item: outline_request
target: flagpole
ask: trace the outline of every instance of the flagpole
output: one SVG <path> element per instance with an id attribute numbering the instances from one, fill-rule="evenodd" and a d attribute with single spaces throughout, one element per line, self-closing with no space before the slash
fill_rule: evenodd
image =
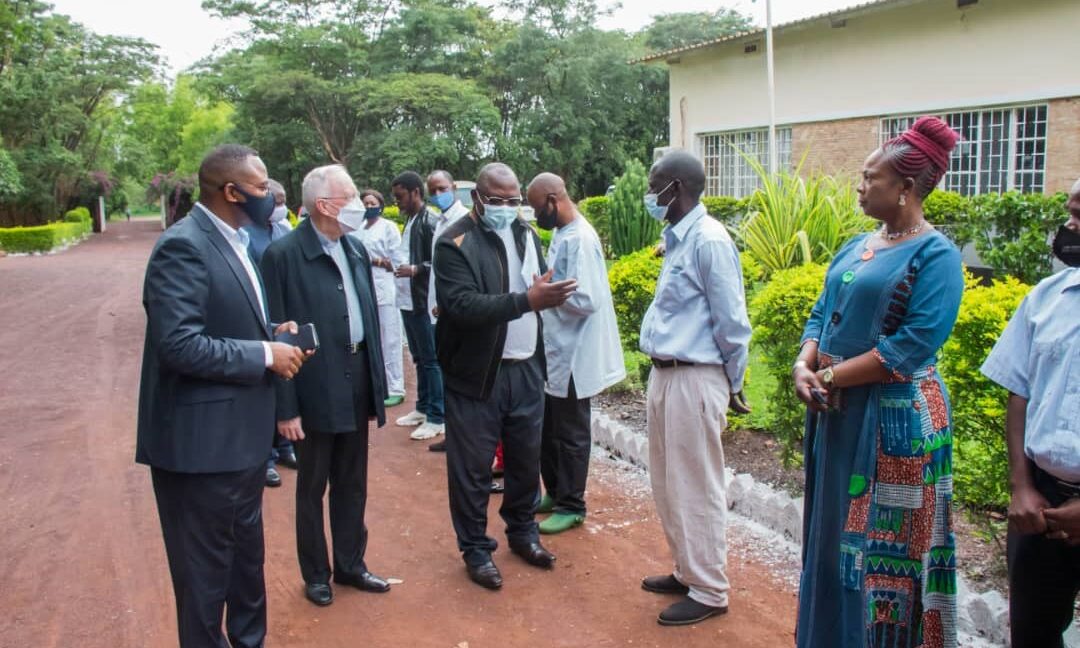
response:
<path id="1" fill-rule="evenodd" d="M 773 46 L 773 36 L 771 12 L 771 0 L 765 0 L 766 14 L 766 52 L 769 113 L 768 141 L 769 169 L 770 175 L 775 176 L 778 170 L 778 151 L 776 137 L 776 115 L 774 69 Z"/>

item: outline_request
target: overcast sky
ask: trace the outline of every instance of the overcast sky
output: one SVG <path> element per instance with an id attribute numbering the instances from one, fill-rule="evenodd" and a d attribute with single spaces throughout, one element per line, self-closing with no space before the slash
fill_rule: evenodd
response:
<path id="1" fill-rule="evenodd" d="M 213 18 L 201 9 L 200 0 L 50 0 L 57 12 L 67 14 L 96 32 L 141 37 L 159 46 L 173 74 L 217 50 L 228 46 L 230 37 L 245 26 L 243 22 L 232 22 Z M 773 0 L 774 23 L 781 23 L 858 4 L 863 0 Z M 658 9 L 656 0 L 622 0 L 621 8 L 602 20 L 600 26 L 634 31 L 649 23 L 653 15 L 664 12 Z M 679 11 L 710 11 L 722 7 L 729 7 L 751 15 L 758 24 L 765 25 L 764 0 L 732 0 L 717 2 L 702 0 L 678 0 L 668 6 Z M 600 0 L 600 5 L 609 7 L 615 3 L 608 0 Z"/>

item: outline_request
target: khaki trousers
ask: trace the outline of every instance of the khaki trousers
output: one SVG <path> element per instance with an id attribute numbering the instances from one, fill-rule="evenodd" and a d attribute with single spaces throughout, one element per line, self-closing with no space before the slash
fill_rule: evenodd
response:
<path id="1" fill-rule="evenodd" d="M 722 366 L 703 365 L 697 366 L 653 369 L 650 374 L 647 396 L 647 418 L 650 454 L 649 470 L 652 489 L 658 512 L 675 563 L 673 575 L 690 589 L 689 598 L 706 605 L 720 607 L 728 605 L 726 526 L 727 505 L 721 433 L 726 426 L 726 413 L 730 395 L 730 384 Z"/>

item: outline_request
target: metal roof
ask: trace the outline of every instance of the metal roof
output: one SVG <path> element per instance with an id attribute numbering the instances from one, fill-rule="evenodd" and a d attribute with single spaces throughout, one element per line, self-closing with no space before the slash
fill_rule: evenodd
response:
<path id="1" fill-rule="evenodd" d="M 840 18 L 867 10 L 875 10 L 889 5 L 900 4 L 911 4 L 921 0 L 871 0 L 842 9 L 824 13 L 777 25 L 773 29 L 774 33 L 820 20 Z M 764 34 L 766 30 L 763 27 L 736 33 L 710 40 L 650 54 L 628 62 L 633 63 L 641 63 L 670 58 L 674 55 L 707 48 L 724 43 Z"/>

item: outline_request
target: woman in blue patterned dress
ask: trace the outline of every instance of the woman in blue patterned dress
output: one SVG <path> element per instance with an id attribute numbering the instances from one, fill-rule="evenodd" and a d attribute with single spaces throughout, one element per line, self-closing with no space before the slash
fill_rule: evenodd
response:
<path id="1" fill-rule="evenodd" d="M 947 393 L 934 361 L 955 323 L 964 284 L 959 250 L 923 218 L 922 201 L 942 179 L 958 135 L 937 118 L 923 117 L 902 135 L 882 146 L 866 160 L 858 190 L 859 202 L 865 213 L 883 223 L 879 231 L 854 237 L 837 254 L 829 267 L 824 288 L 804 329 L 802 348 L 793 370 L 796 394 L 808 407 L 805 447 L 806 486 L 802 570 L 796 644 L 801 648 L 950 648 L 956 644 L 956 602 L 955 548 L 952 528 L 951 425 Z"/>

